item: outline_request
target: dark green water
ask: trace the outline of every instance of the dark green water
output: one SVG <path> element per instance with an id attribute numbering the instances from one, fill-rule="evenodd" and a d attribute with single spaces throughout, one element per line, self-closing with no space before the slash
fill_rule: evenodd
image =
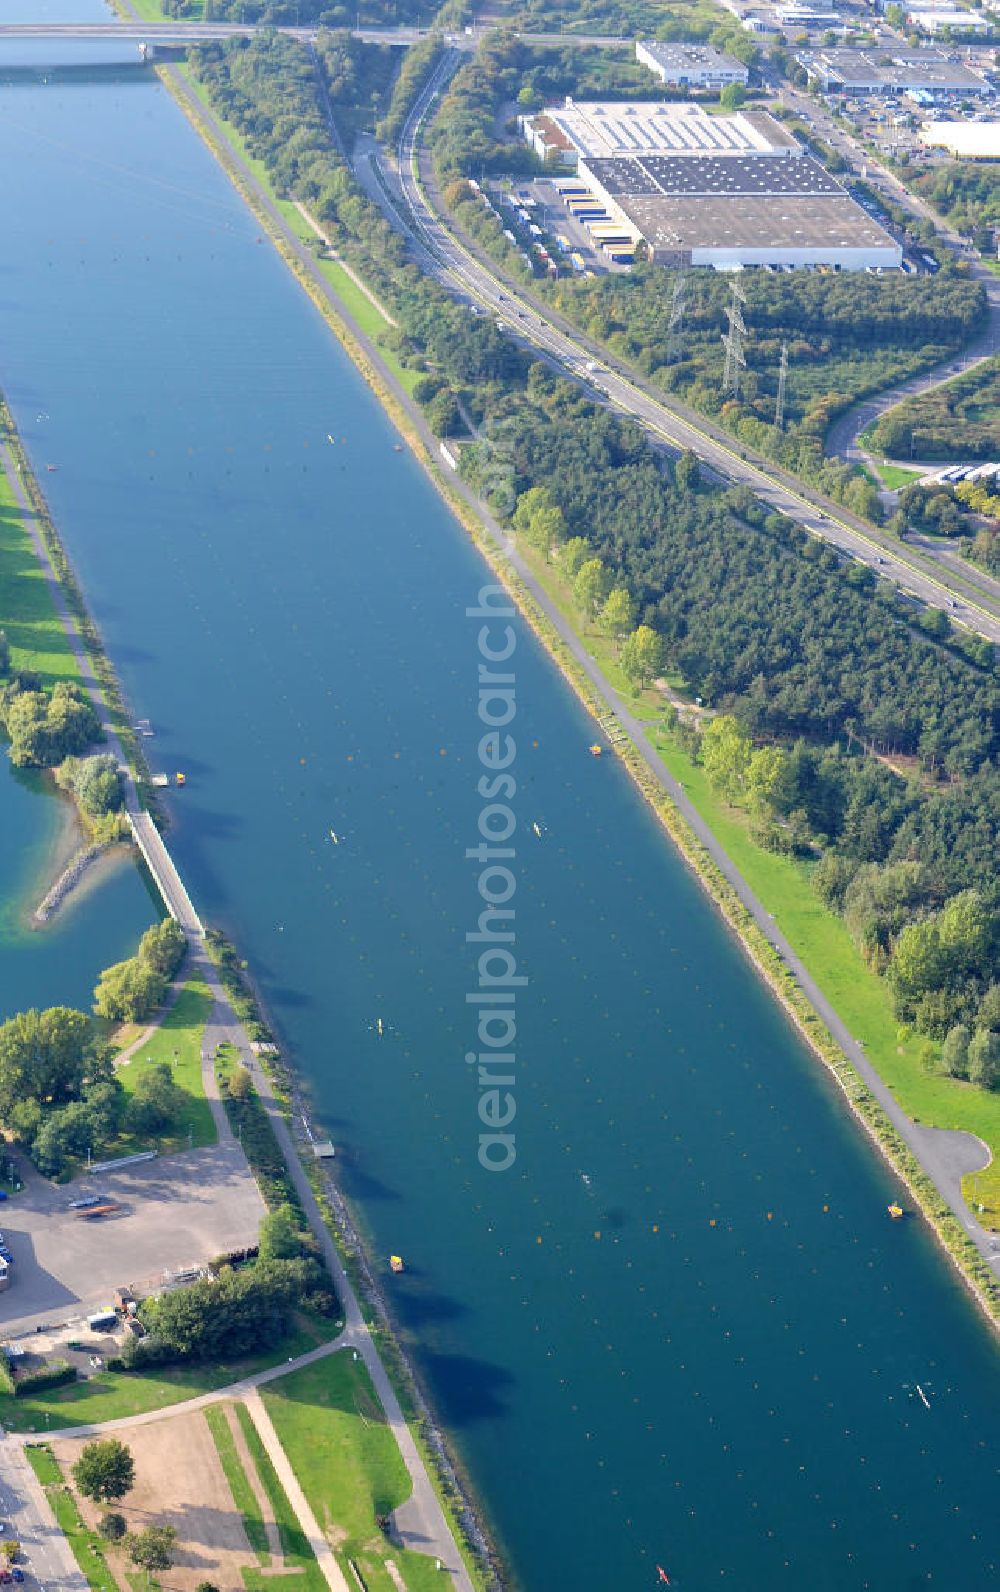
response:
<path id="1" fill-rule="evenodd" d="M 204 916 L 236 932 L 314 1097 L 377 1256 L 402 1252 L 409 1272 L 386 1283 L 437 1405 L 481 1495 L 519 1583 L 533 1591 L 651 1587 L 660 1562 L 682 1587 L 972 1591 L 997 1584 L 997 1366 L 996 1350 L 919 1226 L 885 1219 L 893 1185 L 612 762 L 587 757 L 594 729 L 521 626 L 516 626 L 516 951 L 528 985 L 517 993 L 517 1165 L 492 1175 L 477 1164 L 477 1087 L 464 1055 L 472 1048 L 477 866 L 464 855 L 478 840 L 477 626 L 464 616 L 486 574 L 333 340 L 164 93 L 151 83 L 22 85 L 0 96 L 0 214 L 18 222 L 0 241 L 0 371 L 35 461 L 60 464 L 44 485 L 136 711 L 153 719 L 160 766 L 189 774 L 172 800 L 174 853 Z"/>

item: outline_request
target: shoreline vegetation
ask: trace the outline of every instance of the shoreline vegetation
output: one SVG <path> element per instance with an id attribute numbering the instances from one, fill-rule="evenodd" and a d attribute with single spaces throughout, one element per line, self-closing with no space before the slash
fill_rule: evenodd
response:
<path id="1" fill-rule="evenodd" d="M 777 952 L 646 763 L 639 749 L 629 737 L 616 745 L 616 753 L 758 972 L 818 1059 L 839 1086 L 858 1122 L 906 1188 L 976 1304 L 995 1331 L 1000 1323 L 1000 1290 L 991 1270 L 912 1151 L 906 1145 L 848 1057 L 833 1038 Z M 353 321 L 342 298 L 335 305 L 310 276 L 245 176 L 239 134 L 212 111 L 207 122 L 201 94 L 196 107 L 169 67 L 158 69 L 159 75 L 251 209 L 286 263 L 318 308 L 447 503 L 514 600 L 559 669 L 603 729 L 618 718 L 611 691 L 605 700 L 497 542 L 502 535 L 486 508 L 475 508 L 440 466 L 426 427 L 417 417 L 404 390 L 392 390 L 393 374 Z M 279 203 L 265 173 L 260 169 L 253 174 L 276 209 Z M 372 352 L 383 368 L 373 366 Z"/>

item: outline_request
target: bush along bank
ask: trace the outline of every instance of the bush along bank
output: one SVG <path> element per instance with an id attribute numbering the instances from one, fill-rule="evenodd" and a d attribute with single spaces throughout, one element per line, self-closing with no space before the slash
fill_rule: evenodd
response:
<path id="1" fill-rule="evenodd" d="M 104 647 L 100 633 L 90 615 L 77 579 L 29 461 L 6 401 L 0 393 L 0 432 L 14 460 L 20 482 L 34 516 L 49 567 L 76 627 L 116 733 L 132 771 L 142 803 L 160 824 L 163 816 L 158 810 L 147 764 L 120 686 Z"/>
<path id="2" fill-rule="evenodd" d="M 537 485 L 549 488 L 570 543 L 600 525 L 602 535 L 587 546 L 611 577 L 628 588 L 638 616 L 649 621 L 688 680 L 717 707 L 736 707 L 758 735 L 787 740 L 802 735 L 876 775 L 875 788 L 851 816 L 866 836 L 860 860 L 880 866 L 894 837 L 933 856 L 935 877 L 930 897 L 915 907 L 915 921 L 962 890 L 963 881 L 950 871 L 945 834 L 961 833 L 956 865 L 992 891 L 996 865 L 982 854 L 977 804 L 988 800 L 992 752 L 990 724 L 996 697 L 991 648 L 967 656 L 956 640 L 943 647 L 914 629 L 912 614 L 891 590 L 840 566 L 834 554 L 801 537 L 790 523 L 767 513 L 747 493 L 711 494 L 698 482 L 695 460 L 665 470 L 637 428 L 598 409 L 570 385 L 514 349 L 485 317 L 474 318 L 399 258 L 399 239 L 374 259 L 360 235 L 376 213 L 355 187 L 302 98 L 301 79 L 286 82 L 286 40 L 210 52 L 196 67 L 210 94 L 229 107 L 238 88 L 240 126 L 268 164 L 267 115 L 294 114 L 314 141 L 297 176 L 304 198 L 342 238 L 401 324 L 391 343 L 402 358 L 429 373 L 425 403 L 445 385 L 458 394 L 480 428 L 482 442 L 462 450 L 462 475 L 493 507 L 512 515 L 522 494 Z M 909 749 L 925 764 L 921 779 L 900 781 L 877 757 Z M 901 788 L 913 807 L 904 837 L 892 796 Z M 961 1229 L 950 1240 L 962 1250 Z M 995 923 L 994 897 L 986 902 Z"/>

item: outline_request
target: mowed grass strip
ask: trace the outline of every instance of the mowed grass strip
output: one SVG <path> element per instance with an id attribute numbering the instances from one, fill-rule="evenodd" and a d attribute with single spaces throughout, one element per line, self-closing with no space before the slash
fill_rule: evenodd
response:
<path id="1" fill-rule="evenodd" d="M 204 87 L 186 67 L 178 66 L 180 73 L 234 153 L 248 168 L 283 218 L 290 232 L 302 242 L 311 245 L 317 242 L 316 235 L 292 202 L 280 198 L 273 189 L 265 163 L 253 154 L 240 130 L 222 118 L 214 107 Z M 390 324 L 338 261 L 319 255 L 317 262 L 321 272 L 349 317 L 374 343 Z M 379 346 L 379 354 L 400 384 L 411 395 L 422 373 L 403 366 L 391 350 Z"/>
<path id="2" fill-rule="evenodd" d="M 270 1555 L 262 1511 L 237 1450 L 225 1407 L 218 1404 L 206 1408 L 203 1413 L 211 1432 L 222 1467 L 236 1507 L 241 1514 L 248 1542 L 262 1565 L 270 1565 Z"/>
<path id="3" fill-rule="evenodd" d="M 963 1182 L 967 1200 L 983 1205 L 983 1219 L 1000 1226 L 1000 1095 L 961 1081 L 926 1072 L 918 1056 L 924 1039 L 916 1034 L 902 1042 L 888 984 L 868 967 L 843 921 L 825 906 L 810 881 L 809 866 L 796 859 L 774 855 L 756 846 L 748 834 L 745 814 L 726 805 L 712 789 L 704 770 L 693 762 L 669 734 L 660 732 L 654 741 L 667 768 L 684 786 L 693 803 L 818 984 L 905 1111 L 921 1124 L 970 1132 L 985 1142 L 995 1158 L 987 1172 L 972 1174 Z"/>
<path id="4" fill-rule="evenodd" d="M 5 472 L 0 471 L 0 628 L 5 631 L 10 645 L 12 669 L 16 671 L 33 671 L 39 675 L 43 684 L 49 686 L 60 680 L 79 680 L 78 667 L 10 483 Z"/>
<path id="5" fill-rule="evenodd" d="M 987 1169 L 963 1178 L 964 1196 L 985 1225 L 1000 1229 L 1000 1093 L 986 1091 L 968 1083 L 927 1072 L 918 1057 L 924 1038 L 916 1033 L 903 1042 L 888 983 L 868 967 L 842 919 L 828 908 L 812 886 L 809 864 L 762 850 L 749 836 L 746 814 L 727 805 L 713 790 L 702 767 L 694 763 L 668 731 L 650 726 L 652 741 L 669 771 L 681 784 L 702 817 L 855 1038 L 863 1043 L 867 1056 L 910 1117 L 924 1125 L 966 1131 L 984 1141 L 993 1158 Z M 618 668 L 613 642 L 583 626 L 562 572 L 531 548 L 519 549 L 547 593 L 611 681 L 627 697 L 631 689 Z M 644 721 L 659 720 L 664 703 L 655 691 L 647 690 L 630 702 L 630 711 Z"/>
<path id="6" fill-rule="evenodd" d="M 128 1094 L 133 1094 L 139 1078 L 155 1064 L 168 1064 L 174 1083 L 185 1092 L 189 1101 L 170 1142 L 186 1148 L 190 1138 L 191 1147 L 211 1146 L 217 1142 L 217 1132 L 210 1105 L 204 1094 L 201 1055 L 205 1026 L 211 1010 L 212 997 L 204 980 L 196 979 L 187 983 L 149 1041 L 141 1045 L 132 1058 L 117 1068 L 117 1076 Z"/>
<path id="7" fill-rule="evenodd" d="M 426 1556 L 389 1545 L 378 1524 L 378 1517 L 390 1515 L 411 1493 L 410 1478 L 364 1365 L 345 1349 L 261 1388 L 261 1395 L 283 1447 L 315 1515 L 342 1563 L 349 1558 L 357 1562 L 373 1592 L 393 1584 L 384 1563 L 391 1558 L 412 1592 L 440 1586 L 440 1573 Z"/>
<path id="8" fill-rule="evenodd" d="M 320 1319 L 302 1314 L 282 1343 L 266 1353 L 241 1360 L 163 1368 L 147 1372 L 103 1370 L 93 1377 L 18 1399 L 0 1394 L 0 1426 L 9 1431 L 38 1432 L 98 1423 L 157 1410 L 217 1389 L 304 1353 L 329 1339 L 336 1327 Z"/>
<path id="9" fill-rule="evenodd" d="M 64 1481 L 60 1466 L 50 1448 L 40 1445 L 26 1445 L 26 1455 L 38 1479 L 42 1484 L 59 1526 L 65 1535 L 82 1574 L 96 1592 L 119 1592 L 117 1581 L 104 1556 L 104 1545 L 99 1535 L 84 1524 L 75 1498 Z"/>
<path id="10" fill-rule="evenodd" d="M 236 1414 L 259 1479 L 270 1502 L 288 1571 L 296 1576 L 295 1585 L 307 1592 L 325 1592 L 326 1581 L 257 1430 L 245 1405 L 236 1404 Z M 248 1569 L 244 1574 L 248 1592 L 262 1592 L 273 1584 L 274 1576 L 258 1577 L 254 1571 Z"/>

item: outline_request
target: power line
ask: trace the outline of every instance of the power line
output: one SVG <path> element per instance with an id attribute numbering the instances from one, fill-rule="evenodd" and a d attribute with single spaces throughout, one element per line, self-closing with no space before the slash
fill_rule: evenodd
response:
<path id="1" fill-rule="evenodd" d="M 778 384 L 774 422 L 776 430 L 782 431 L 784 423 L 785 393 L 788 364 L 788 349 L 787 342 L 782 343 L 779 369 Z"/>
<path id="2" fill-rule="evenodd" d="M 681 334 L 686 305 L 687 274 L 682 272 L 674 279 L 670 314 L 667 332 L 667 360 L 671 363 L 680 357 L 681 341 Z"/>
<path id="3" fill-rule="evenodd" d="M 742 316 L 741 306 L 746 304 L 746 298 L 735 275 L 732 280 L 731 303 L 725 308 L 730 328 L 723 339 L 726 349 L 723 388 L 724 397 L 739 398 L 740 370 L 747 366 L 743 350 L 743 340 L 748 333 Z"/>

